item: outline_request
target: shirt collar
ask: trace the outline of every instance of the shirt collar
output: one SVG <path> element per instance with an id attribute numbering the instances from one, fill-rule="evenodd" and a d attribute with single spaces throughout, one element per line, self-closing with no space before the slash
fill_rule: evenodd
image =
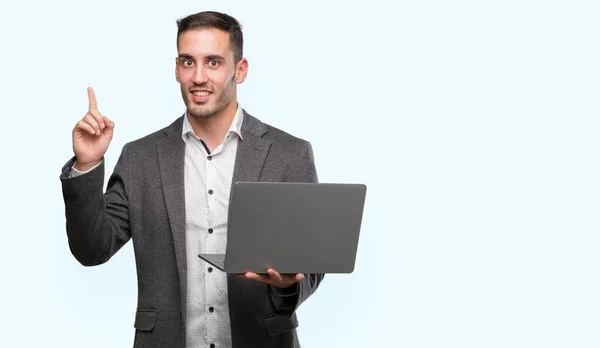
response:
<path id="1" fill-rule="evenodd" d="M 242 141 L 243 139 L 241 132 L 243 121 L 244 114 L 242 108 L 238 102 L 238 107 L 235 115 L 232 121 L 228 131 L 226 134 L 226 138 L 231 135 L 236 134 Z M 182 137 L 185 142 L 188 134 L 191 136 L 197 137 L 194 132 L 192 127 L 188 119 L 187 113 L 185 113 L 183 119 Z"/>

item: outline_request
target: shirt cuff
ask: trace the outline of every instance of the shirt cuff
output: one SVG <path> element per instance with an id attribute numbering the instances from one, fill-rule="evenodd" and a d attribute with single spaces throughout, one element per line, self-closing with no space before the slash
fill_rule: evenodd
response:
<path id="1" fill-rule="evenodd" d="M 85 171 L 80 171 L 76 169 L 75 168 L 76 161 L 73 165 L 71 169 L 70 177 L 76 177 L 87 173 L 98 167 L 103 161 L 101 160 L 98 164 L 91 168 Z"/>

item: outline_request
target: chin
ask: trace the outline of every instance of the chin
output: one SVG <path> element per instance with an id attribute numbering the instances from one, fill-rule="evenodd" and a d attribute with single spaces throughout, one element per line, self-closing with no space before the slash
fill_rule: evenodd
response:
<path id="1" fill-rule="evenodd" d="M 208 118 L 214 115 L 214 113 L 209 113 L 205 111 L 204 112 L 200 112 L 192 110 L 191 111 L 189 110 L 188 112 L 190 116 L 194 117 L 195 118 Z"/>
<path id="2" fill-rule="evenodd" d="M 193 107 L 197 105 L 192 105 L 191 109 L 188 106 L 188 112 L 192 117 L 197 118 L 207 118 L 212 116 L 216 113 L 214 109 L 206 108 L 201 108 Z"/>
<path id="3" fill-rule="evenodd" d="M 196 102 L 190 100 L 186 105 L 187 110 L 189 114 L 195 117 L 207 117 L 203 115 L 209 115 L 213 113 L 213 108 L 212 108 L 206 104 L 202 104 L 194 103 Z"/>

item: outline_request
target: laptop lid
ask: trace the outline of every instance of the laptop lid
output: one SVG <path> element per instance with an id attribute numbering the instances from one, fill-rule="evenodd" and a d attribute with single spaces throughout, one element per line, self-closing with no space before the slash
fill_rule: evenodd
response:
<path id="1" fill-rule="evenodd" d="M 228 236 L 225 259 L 225 273 L 243 273 L 247 271 L 264 274 L 269 267 L 281 273 L 351 273 L 354 269 L 366 193 L 366 184 L 318 183 L 239 182 L 234 185 L 229 213 Z"/>

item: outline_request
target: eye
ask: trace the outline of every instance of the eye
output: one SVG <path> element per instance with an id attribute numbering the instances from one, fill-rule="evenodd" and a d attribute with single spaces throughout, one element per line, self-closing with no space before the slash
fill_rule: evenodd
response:
<path id="1" fill-rule="evenodd" d="M 184 58 L 183 60 L 182 58 L 181 64 L 185 67 L 190 67 L 194 65 L 194 64 L 193 60 Z"/>
<path id="2" fill-rule="evenodd" d="M 209 67 L 213 68 L 217 68 L 219 65 L 219 61 L 215 60 L 212 60 L 208 62 Z"/>

